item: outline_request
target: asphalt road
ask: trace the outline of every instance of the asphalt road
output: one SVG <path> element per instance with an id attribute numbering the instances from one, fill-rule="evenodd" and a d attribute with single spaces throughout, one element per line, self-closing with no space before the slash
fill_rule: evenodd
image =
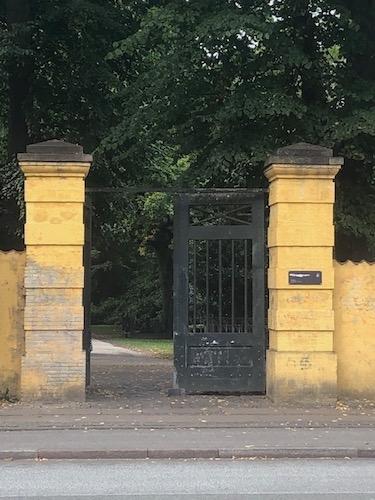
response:
<path id="1" fill-rule="evenodd" d="M 148 460 L 126 461 L 28 461 L 0 462 L 0 498 L 27 499 L 33 498 L 52 499 L 120 499 L 154 500 L 169 498 L 175 500 L 206 499 L 211 500 L 257 498 L 288 499 L 375 499 L 375 460 L 345 460 L 205 460 L 153 461 Z"/>

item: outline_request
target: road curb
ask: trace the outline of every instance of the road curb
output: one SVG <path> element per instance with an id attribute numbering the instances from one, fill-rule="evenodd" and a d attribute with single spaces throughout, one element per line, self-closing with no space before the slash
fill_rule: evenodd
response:
<path id="1" fill-rule="evenodd" d="M 269 429 L 278 429 L 282 430 L 289 429 L 304 430 L 308 429 L 321 430 L 363 429 L 373 430 L 375 427 L 375 423 L 356 424 L 354 423 L 335 423 L 335 425 L 330 425 L 318 423 L 308 426 L 303 423 L 294 423 L 280 424 L 259 422 L 247 423 L 246 425 L 242 422 L 215 423 L 211 424 L 210 423 L 192 426 L 191 423 L 186 423 L 176 422 L 169 424 L 162 424 L 153 422 L 149 423 L 143 423 L 139 422 L 130 424 L 113 423 L 105 425 L 86 423 L 79 424 L 75 423 L 70 425 L 54 423 L 54 425 L 26 426 L 0 425 L 0 432 L 14 432 L 65 431 L 88 431 L 98 430 L 102 431 L 125 430 L 133 430 L 136 428 L 142 430 L 181 430 L 191 430 L 230 429 L 257 430 L 266 428 Z"/>
<path id="2" fill-rule="evenodd" d="M 362 449 L 358 450 L 358 456 L 361 458 L 375 458 L 375 449 Z"/>
<path id="3" fill-rule="evenodd" d="M 26 451 L 0 451 L 0 460 L 21 460 L 36 459 L 37 457 L 37 452 L 32 450 L 28 451 L 24 450 Z"/>
<path id="4" fill-rule="evenodd" d="M 307 459 L 312 458 L 355 458 L 359 457 L 359 450 L 354 448 L 247 448 L 249 449 L 227 450 L 219 450 L 219 457 L 224 458 L 303 458 Z"/>
<path id="5" fill-rule="evenodd" d="M 219 458 L 219 449 L 183 449 L 167 450 L 148 450 L 148 454 L 147 458 L 154 459 L 192 459 L 199 458 L 206 459 L 215 458 Z"/>
<path id="6" fill-rule="evenodd" d="M 324 458 L 375 458 L 375 449 L 341 448 L 258 448 L 226 449 L 222 448 L 214 449 L 144 449 L 122 450 L 10 450 L 0 451 L 0 460 L 76 460 L 135 459 L 227 459 L 255 458 L 272 459 L 280 458 L 301 459 Z"/>
<path id="7" fill-rule="evenodd" d="M 40 460 L 46 459 L 53 460 L 95 460 L 102 459 L 100 460 L 111 459 L 144 459 L 148 458 L 148 449 L 141 449 L 137 450 L 55 450 L 57 451 L 49 450 L 38 450 L 35 457 Z"/>

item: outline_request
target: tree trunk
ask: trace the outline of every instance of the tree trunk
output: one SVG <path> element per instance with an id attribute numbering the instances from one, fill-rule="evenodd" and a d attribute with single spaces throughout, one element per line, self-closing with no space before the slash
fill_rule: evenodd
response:
<path id="1" fill-rule="evenodd" d="M 8 150 L 9 154 L 13 154 L 25 151 L 26 145 L 29 141 L 28 131 L 25 108 L 30 91 L 32 68 L 30 59 L 26 57 L 20 59 L 12 60 L 8 67 L 9 102 L 8 115 Z M 29 48 L 29 43 L 27 31 L 25 31 L 25 23 L 30 20 L 31 14 L 29 0 L 7 0 L 7 21 L 9 29 L 16 34 L 16 45 L 22 49 Z"/>
<path id="2" fill-rule="evenodd" d="M 163 310 L 162 311 L 162 323 L 163 335 L 167 338 L 171 338 L 173 334 L 173 253 L 170 247 L 172 239 L 172 234 L 170 229 L 166 226 L 161 227 L 152 243 L 154 249 L 158 260 L 159 268 L 159 274 L 162 297 Z"/>
<path id="3" fill-rule="evenodd" d="M 359 27 L 359 31 L 364 39 L 366 40 L 366 45 L 356 50 L 353 47 L 351 52 L 345 54 L 357 75 L 366 80 L 375 80 L 375 57 L 374 53 L 375 37 L 374 32 L 375 10 L 375 0 L 362 0 L 359 2 L 354 2 L 347 0 L 345 0 L 346 7 L 349 11 L 351 17 Z"/>

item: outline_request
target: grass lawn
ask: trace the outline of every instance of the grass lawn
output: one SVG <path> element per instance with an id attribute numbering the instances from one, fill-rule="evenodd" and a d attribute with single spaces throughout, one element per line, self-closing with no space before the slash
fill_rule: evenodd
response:
<path id="1" fill-rule="evenodd" d="M 149 353 L 161 358 L 171 359 L 173 356 L 173 340 L 169 339 L 125 338 L 121 336 L 121 327 L 117 325 L 92 325 L 92 331 L 93 337 L 110 343 L 116 345 L 130 349 L 135 351 Z"/>
<path id="2" fill-rule="evenodd" d="M 173 356 L 173 341 L 168 339 L 144 339 L 122 338 L 114 338 L 109 341 L 115 345 L 124 347 L 136 351 L 154 354 L 155 356 L 163 358 L 171 359 Z"/>

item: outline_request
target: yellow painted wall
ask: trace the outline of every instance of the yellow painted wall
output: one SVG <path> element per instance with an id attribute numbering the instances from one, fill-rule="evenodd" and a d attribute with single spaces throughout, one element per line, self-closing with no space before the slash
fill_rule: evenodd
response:
<path id="1" fill-rule="evenodd" d="M 25 262 L 25 253 L 12 251 L 10 252 L 0 252 L 0 398 L 8 397 L 15 398 L 19 397 L 21 370 L 21 361 L 24 349 L 24 334 L 23 325 L 24 303 L 24 290 L 23 286 Z"/>
<path id="2" fill-rule="evenodd" d="M 338 392 L 341 397 L 364 399 L 363 398 L 375 400 L 375 265 L 364 262 L 358 263 L 346 262 L 342 264 L 335 262 L 335 278 L 334 301 L 335 320 L 334 349 L 338 357 Z"/>

